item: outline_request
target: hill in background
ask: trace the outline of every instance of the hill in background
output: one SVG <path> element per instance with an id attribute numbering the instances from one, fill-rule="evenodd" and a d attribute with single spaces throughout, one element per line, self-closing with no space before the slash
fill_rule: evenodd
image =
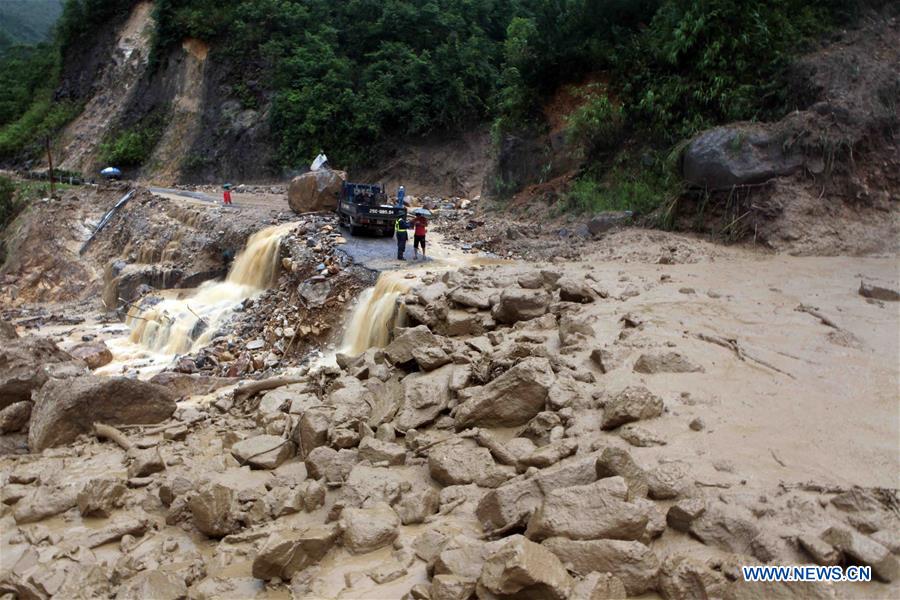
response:
<path id="1" fill-rule="evenodd" d="M 3 0 L 0 4 L 0 51 L 13 44 L 24 44 L 31 45 L 47 40 L 50 32 L 62 12 L 62 0 Z"/>

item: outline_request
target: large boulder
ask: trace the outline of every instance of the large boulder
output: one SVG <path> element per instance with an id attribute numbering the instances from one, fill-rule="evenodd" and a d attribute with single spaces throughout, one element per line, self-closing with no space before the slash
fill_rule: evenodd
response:
<path id="1" fill-rule="evenodd" d="M 702 132 L 691 141 L 685 150 L 682 159 L 682 169 L 684 178 L 689 184 L 712 191 L 730 189 L 735 186 L 759 183 L 798 171 L 804 164 L 803 154 L 797 148 L 787 149 L 781 136 L 761 126 L 740 125 L 719 127 Z"/>
<path id="2" fill-rule="evenodd" d="M 346 172 L 328 169 L 321 169 L 303 174 L 292 179 L 288 191 L 288 202 L 291 209 L 297 213 L 302 213 L 336 210 L 343 182 L 346 181 Z"/>
<path id="3" fill-rule="evenodd" d="M 501 292 L 499 300 L 492 310 L 492 315 L 499 323 L 512 324 L 519 321 L 534 319 L 547 313 L 551 298 L 550 294 L 542 289 L 507 288 Z"/>
<path id="4" fill-rule="evenodd" d="M 238 442 L 232 446 L 231 452 L 235 459 L 242 465 L 247 464 L 256 469 L 275 469 L 286 460 L 294 456 L 294 446 L 292 442 L 277 436 L 269 435 L 260 435 Z"/>
<path id="5" fill-rule="evenodd" d="M 520 535 L 514 535 L 509 537 L 503 545 L 485 560 L 478 584 L 497 597 L 502 598 L 528 598 L 536 600 L 564 600 L 568 598 L 574 582 L 558 558 L 546 549 Z"/>
<path id="6" fill-rule="evenodd" d="M 400 519 L 388 503 L 380 502 L 369 508 L 346 508 L 342 511 L 340 524 L 343 532 L 343 545 L 352 553 L 356 554 L 367 553 L 392 543 L 397 538 Z"/>
<path id="7" fill-rule="evenodd" d="M 400 406 L 394 419 L 394 425 L 399 431 L 403 432 L 411 428 L 416 428 L 434 421 L 447 407 L 450 401 L 450 380 L 456 367 L 452 365 L 446 365 L 428 373 L 413 373 L 404 378 L 401 383 L 402 395 Z"/>
<path id="8" fill-rule="evenodd" d="M 260 549 L 252 564 L 252 573 L 255 578 L 267 580 L 277 577 L 287 581 L 296 573 L 318 562 L 333 546 L 339 534 L 336 524 L 317 525 L 301 530 L 274 531 Z"/>
<path id="9" fill-rule="evenodd" d="M 50 378 L 45 367 L 52 364 L 74 361 L 72 356 L 58 348 L 52 340 L 34 336 L 6 339 L 0 346 L 0 409 L 16 402 L 30 401 L 32 392 L 42 386 Z"/>
<path id="10" fill-rule="evenodd" d="M 527 358 L 484 386 L 469 388 L 459 395 L 465 401 L 457 407 L 455 417 L 457 428 L 470 426 L 491 427 L 519 426 L 526 423 L 544 409 L 549 391 L 555 381 L 555 377 L 547 358 Z"/>
<path id="11" fill-rule="evenodd" d="M 655 588 L 657 575 L 660 568 L 660 561 L 651 549 L 639 541 L 628 541 L 608 539 L 592 540 L 574 540 L 555 536 L 544 541 L 542 545 L 549 550 L 561 561 L 577 573 L 585 575 L 595 571 L 612 574 L 622 581 L 629 595 L 640 595 Z"/>
<path id="12" fill-rule="evenodd" d="M 118 377 L 104 377 L 92 375 L 85 375 L 65 380 L 51 379 L 36 393 L 29 434 L 29 447 L 34 452 L 73 441 L 78 435 L 91 431 L 94 422 L 99 422 L 114 425 L 158 423 L 170 417 L 176 409 L 175 397 L 167 388 L 142 381 Z"/>
<path id="13" fill-rule="evenodd" d="M 114 359 L 111 351 L 103 341 L 95 341 L 82 343 L 70 348 L 69 354 L 75 357 L 85 361 L 89 368 L 93 370 L 108 364 Z"/>
<path id="14" fill-rule="evenodd" d="M 384 348 L 384 354 L 391 363 L 398 365 L 408 363 L 414 359 L 413 350 L 434 347 L 441 347 L 437 338 L 430 330 L 427 326 L 423 325 L 418 326 L 404 329 Z"/>

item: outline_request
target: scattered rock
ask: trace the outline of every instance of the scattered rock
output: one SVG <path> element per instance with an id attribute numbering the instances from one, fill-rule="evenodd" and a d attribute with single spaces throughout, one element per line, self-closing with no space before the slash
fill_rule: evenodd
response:
<path id="1" fill-rule="evenodd" d="M 417 349 L 435 347 L 439 347 L 439 343 L 437 339 L 427 326 L 423 325 L 405 329 L 390 342 L 384 349 L 385 355 L 392 364 L 399 365 L 405 364 L 414 360 L 413 351 Z"/>
<path id="2" fill-rule="evenodd" d="M 117 425 L 158 423 L 170 417 L 176 411 L 175 398 L 166 388 L 135 379 L 85 375 L 64 380 L 51 379 L 36 393 L 29 434 L 29 446 L 34 452 L 71 442 L 80 434 L 90 432 L 95 422 Z"/>
<path id="3" fill-rule="evenodd" d="M 653 551 L 643 543 L 636 541 L 626 541 L 611 539 L 603 539 L 583 541 L 557 537 L 543 540 L 542 545 L 553 553 L 563 563 L 579 574 L 588 574 L 594 571 L 609 573 L 622 581 L 629 596 L 639 595 L 656 588 L 656 579 L 660 566 L 659 560 Z"/>
<path id="4" fill-rule="evenodd" d="M 72 356 L 58 348 L 51 339 L 33 336 L 20 338 L 6 339 L 0 347 L 0 410 L 13 403 L 32 400 L 32 391 L 41 387 L 49 377 L 44 366 L 74 361 Z"/>
<path id="5" fill-rule="evenodd" d="M 666 445 L 667 441 L 654 433 L 642 427 L 634 425 L 624 425 L 617 430 L 618 435 L 632 446 L 639 447 L 648 447 Z"/>
<path id="6" fill-rule="evenodd" d="M 646 479 L 648 486 L 648 495 L 651 499 L 658 500 L 674 499 L 684 495 L 689 491 L 690 487 L 687 470 L 681 463 L 673 462 L 668 462 L 646 472 Z"/>
<path id="7" fill-rule="evenodd" d="M 237 532 L 241 527 L 237 517 L 236 502 L 236 495 L 233 489 L 220 484 L 208 484 L 189 500 L 188 505 L 192 515 L 194 523 L 198 530 L 210 537 L 217 538 Z"/>
<path id="8" fill-rule="evenodd" d="M 114 600 L 144 600 L 150 598 L 157 600 L 181 600 L 188 597 L 188 590 L 183 578 L 171 573 L 159 570 L 148 570 L 139 572 L 130 578 L 122 582 Z"/>
<path id="9" fill-rule="evenodd" d="M 486 385 L 467 389 L 460 395 L 463 401 L 457 409 L 455 417 L 457 427 L 475 426 L 496 427 L 522 425 L 543 410 L 551 387 L 555 378 L 548 360 L 544 358 L 527 358 Z"/>
<path id="10" fill-rule="evenodd" d="M 77 499 L 77 505 L 82 516 L 108 517 L 113 510 L 121 506 L 126 492 L 126 488 L 119 479 L 108 477 L 102 477 L 89 480 L 78 494 Z"/>
<path id="11" fill-rule="evenodd" d="M 131 459 L 128 469 L 128 478 L 142 478 L 164 470 L 165 468 L 165 463 L 157 447 L 145 449 L 133 449 L 128 452 Z"/>
<path id="12" fill-rule="evenodd" d="M 367 553 L 392 543 L 397 536 L 400 519 L 388 503 L 380 502 L 369 508 L 345 508 L 341 514 L 341 528 L 343 532 L 343 544 L 351 552 L 355 554 Z"/>
<path id="13" fill-rule="evenodd" d="M 705 429 L 705 423 L 702 418 L 698 417 L 692 420 L 689 424 L 689 428 L 693 431 L 699 432 Z"/>
<path id="14" fill-rule="evenodd" d="M 849 529 L 835 526 L 831 527 L 822 534 L 822 539 L 833 546 L 853 563 L 871 566 L 873 576 L 882 581 L 890 583 L 900 577 L 900 562 L 887 548 L 875 541 L 863 535 Z"/>
<path id="15" fill-rule="evenodd" d="M 563 277 L 558 280 L 560 300 L 568 302 L 583 303 L 589 303 L 594 301 L 596 295 L 589 285 L 583 280 L 578 280 L 571 277 Z"/>
<path id="16" fill-rule="evenodd" d="M 647 475 L 643 469 L 638 466 L 628 452 L 620 448 L 608 447 L 602 453 L 597 462 L 597 472 L 598 478 L 617 476 L 623 477 L 627 485 L 629 499 L 647 497 L 649 488 Z"/>
<path id="17" fill-rule="evenodd" d="M 634 366 L 634 371 L 647 374 L 666 373 L 682 373 L 703 372 L 705 368 L 695 363 L 685 356 L 676 352 L 667 352 L 663 353 L 649 353 L 643 354 L 639 357 Z"/>
<path id="18" fill-rule="evenodd" d="M 745 514 L 735 506 L 722 504 L 706 510 L 691 522 L 689 532 L 696 538 L 705 544 L 717 547 L 725 551 L 753 556 L 764 562 L 768 562 L 775 557 L 771 541 L 764 536 L 751 516 Z"/>
<path id="19" fill-rule="evenodd" d="M 258 579 L 269 580 L 277 577 L 288 581 L 296 573 L 320 561 L 333 546 L 339 533 L 335 524 L 319 525 L 300 530 L 277 531 L 271 534 L 261 547 L 252 563 L 252 575 Z"/>
<path id="20" fill-rule="evenodd" d="M 241 465 L 247 464 L 256 469 L 275 469 L 285 461 L 294 455 L 294 447 L 291 441 L 272 435 L 261 435 L 244 440 L 233 445 L 230 452 Z"/>
<path id="21" fill-rule="evenodd" d="M 500 548 L 488 556 L 484 563 L 481 575 L 478 582 L 479 586 L 502 598 L 529 598 L 544 600 L 564 600 L 568 598 L 574 582 L 560 562 L 550 551 L 520 535 L 513 535 L 506 539 Z"/>
<path id="22" fill-rule="evenodd" d="M 624 584 L 620 579 L 609 573 L 604 573 L 592 572 L 577 582 L 573 589 L 569 600 L 626 600 L 627 594 Z"/>
<path id="23" fill-rule="evenodd" d="M 474 482 L 484 487 L 496 487 L 508 478 L 508 475 L 499 468 L 494 461 L 489 450 L 467 441 L 440 443 L 428 454 L 429 473 L 434 480 L 444 486 L 469 484 Z"/>
<path id="24" fill-rule="evenodd" d="M 900 290 L 890 288 L 875 284 L 867 283 L 861 280 L 859 290 L 859 294 L 864 297 L 885 301 L 900 301 Z"/>
<path id="25" fill-rule="evenodd" d="M 74 357 L 83 360 L 87 365 L 92 370 L 109 364 L 113 359 L 112 353 L 103 341 L 95 341 L 93 342 L 81 343 L 69 349 L 69 354 Z"/>
<path id="26" fill-rule="evenodd" d="M 663 562 L 659 570 L 658 585 L 658 590 L 666 599 L 717 598 L 726 597 L 725 591 L 728 583 L 724 575 L 712 569 L 704 563 L 691 557 L 675 555 L 670 555 Z"/>
<path id="27" fill-rule="evenodd" d="M 514 288 L 506 288 L 501 292 L 498 303 L 492 308 L 492 315 L 497 322 L 508 324 L 512 324 L 519 321 L 530 320 L 542 316 L 547 312 L 552 297 L 544 290 L 533 290 Z"/>
<path id="28" fill-rule="evenodd" d="M 4 434 L 11 433 L 23 430 L 29 423 L 33 406 L 32 401 L 19 401 L 8 405 L 0 411 L 0 434 Z"/>
<path id="29" fill-rule="evenodd" d="M 691 524 L 705 512 L 707 507 L 706 502 L 700 498 L 692 498 L 682 500 L 670 507 L 666 515 L 667 525 L 678 531 L 685 532 L 689 531 Z"/>
<path id="30" fill-rule="evenodd" d="M 475 592 L 476 585 L 475 581 L 467 578 L 451 574 L 440 574 L 432 578 L 428 600 L 467 600 L 472 597 Z"/>
<path id="31" fill-rule="evenodd" d="M 430 516 L 437 512 L 440 504 L 440 499 L 438 493 L 431 488 L 422 490 L 415 490 L 404 493 L 401 499 L 394 507 L 403 525 L 417 524 L 423 522 Z"/>
<path id="32" fill-rule="evenodd" d="M 373 463 L 387 462 L 387 464 L 393 466 L 406 464 L 406 450 L 401 446 L 395 443 L 378 440 L 374 437 L 367 437 L 360 441 L 358 451 L 360 460 L 368 460 Z"/>
<path id="33" fill-rule="evenodd" d="M 663 409 L 663 400 L 642 386 L 630 386 L 616 394 L 605 406 L 601 426 L 605 430 L 613 429 L 621 425 L 637 421 L 655 418 L 661 416 Z"/>
<path id="34" fill-rule="evenodd" d="M 57 488 L 43 485 L 38 487 L 18 501 L 15 505 L 13 516 L 18 525 L 36 522 L 66 511 L 77 505 L 78 489 L 72 486 Z"/>

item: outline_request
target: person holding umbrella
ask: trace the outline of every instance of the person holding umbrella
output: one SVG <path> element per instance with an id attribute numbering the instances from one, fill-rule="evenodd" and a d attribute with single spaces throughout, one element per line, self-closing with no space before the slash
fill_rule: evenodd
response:
<path id="1" fill-rule="evenodd" d="M 224 186 L 223 199 L 223 205 L 232 205 L 231 192 L 231 184 L 227 182 Z"/>
<path id="2" fill-rule="evenodd" d="M 431 213 L 425 209 L 419 208 L 414 211 L 415 216 L 413 221 L 414 231 L 414 260 L 418 260 L 418 250 L 421 245 L 423 261 L 426 256 L 426 248 L 427 218 Z"/>

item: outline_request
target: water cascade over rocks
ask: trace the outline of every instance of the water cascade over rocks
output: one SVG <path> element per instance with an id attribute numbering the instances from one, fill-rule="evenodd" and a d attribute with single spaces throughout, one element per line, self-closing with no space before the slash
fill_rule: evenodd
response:
<path id="1" fill-rule="evenodd" d="M 131 329 L 130 340 L 154 352 L 166 354 L 181 354 L 200 348 L 207 344 L 219 327 L 239 303 L 273 285 L 277 280 L 279 269 L 279 246 L 281 240 L 296 224 L 288 223 L 264 229 L 250 236 L 245 248 L 236 258 L 226 279 L 220 282 L 205 282 L 191 297 L 182 299 L 166 298 L 149 308 L 142 309 L 136 306 L 129 311 L 126 322 Z"/>
<path id="2" fill-rule="evenodd" d="M 384 347 L 390 340 L 390 333 L 394 325 L 401 323 L 404 316 L 402 305 L 398 307 L 397 298 L 408 290 L 411 284 L 403 271 L 390 271 L 380 274 L 374 286 L 365 290 L 359 298 L 345 330 L 340 351 L 352 356 L 361 354 L 371 347 Z"/>

